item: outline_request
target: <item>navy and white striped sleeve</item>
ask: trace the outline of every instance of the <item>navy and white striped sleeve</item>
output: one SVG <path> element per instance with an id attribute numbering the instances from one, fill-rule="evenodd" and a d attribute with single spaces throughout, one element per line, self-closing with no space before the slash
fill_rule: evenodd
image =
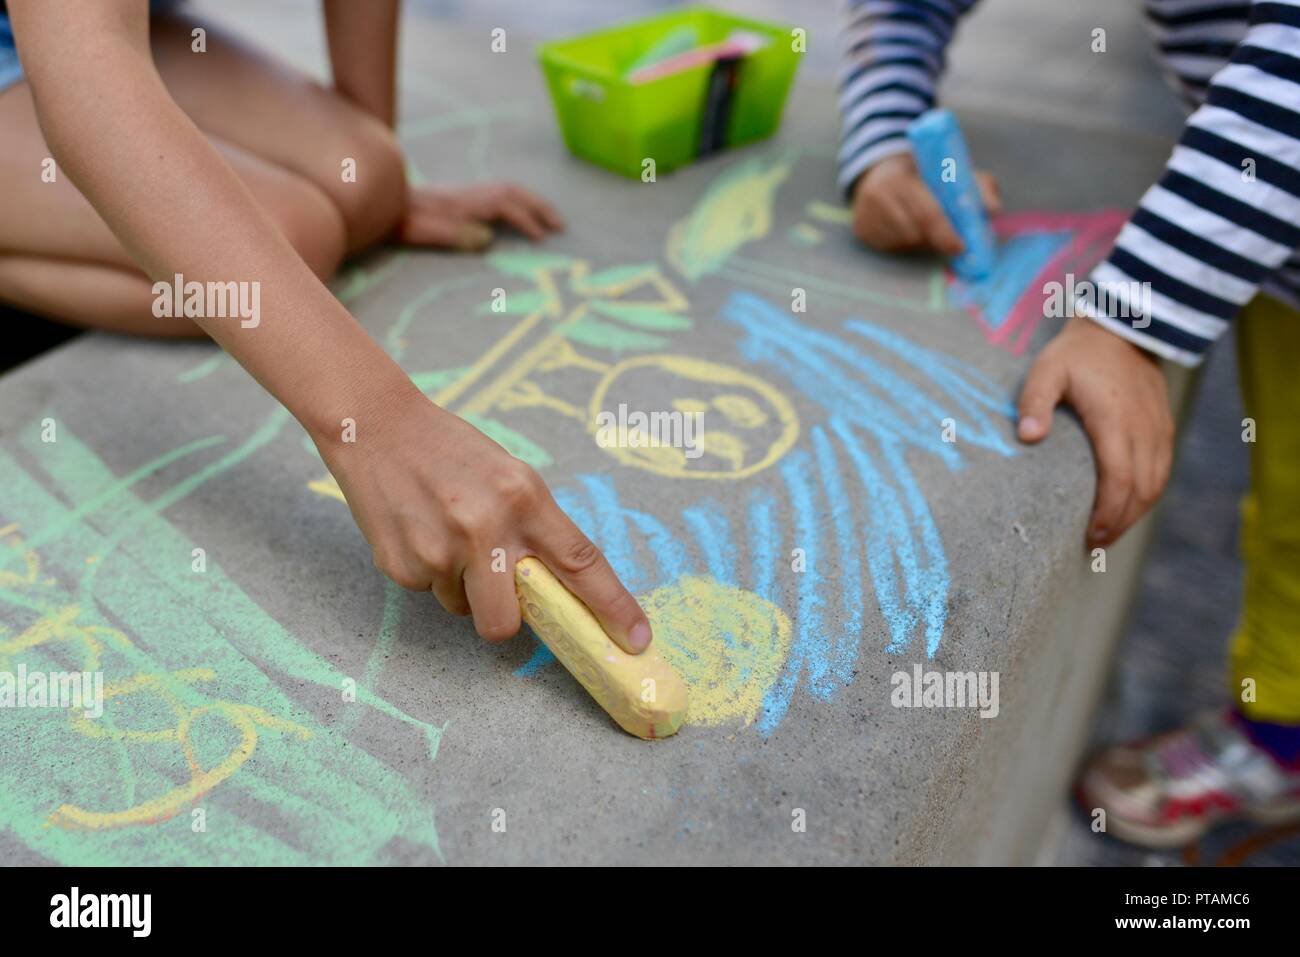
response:
<path id="1" fill-rule="evenodd" d="M 1198 364 L 1209 346 L 1275 270 L 1279 269 L 1300 245 L 1300 0 L 1253 0 L 1247 32 L 1224 67 L 1211 77 L 1203 104 L 1192 114 L 1160 180 L 1145 193 L 1137 210 L 1121 232 L 1111 255 L 1092 274 L 1093 285 L 1107 294 L 1106 308 L 1080 301 L 1080 310 L 1116 333 L 1157 354 L 1191 367 Z M 1125 300 L 1141 289 L 1139 304 Z"/>
<path id="2" fill-rule="evenodd" d="M 883 158 L 910 150 L 904 134 L 909 123 L 934 105 L 937 80 L 944 66 L 946 46 L 952 37 L 958 18 L 972 7 L 978 0 L 844 0 L 845 27 L 843 37 L 845 52 L 840 83 L 840 108 L 843 130 L 839 162 L 839 185 L 847 193 L 861 173 Z"/>

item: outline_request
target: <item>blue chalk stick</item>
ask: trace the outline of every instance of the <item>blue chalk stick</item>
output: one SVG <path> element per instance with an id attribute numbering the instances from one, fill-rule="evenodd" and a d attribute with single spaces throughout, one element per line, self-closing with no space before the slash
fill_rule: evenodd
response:
<path id="1" fill-rule="evenodd" d="M 991 272 L 997 260 L 997 243 L 982 201 L 967 146 L 955 116 L 948 110 L 931 110 L 912 123 L 907 132 L 921 177 L 937 198 L 965 245 L 965 251 L 951 261 L 959 277 L 969 280 L 981 279 Z"/>

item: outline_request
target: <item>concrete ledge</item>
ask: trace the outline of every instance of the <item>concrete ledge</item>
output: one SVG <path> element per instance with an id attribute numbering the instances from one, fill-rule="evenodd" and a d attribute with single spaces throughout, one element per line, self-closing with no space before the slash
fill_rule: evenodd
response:
<path id="1" fill-rule="evenodd" d="M 196 795 L 175 797 L 189 774 L 180 747 L 129 745 L 134 778 L 121 778 L 121 752 L 50 715 L 0 713 L 0 734 L 22 746 L 0 765 L 5 859 L 137 863 L 598 863 L 1028 863 L 1077 757 L 1149 529 L 1110 552 L 1106 575 L 1090 573 L 1080 542 L 1094 484 L 1087 438 L 1066 413 L 1041 449 L 1017 447 L 1009 407 L 1030 354 L 1052 330 L 1034 327 L 1033 299 L 956 287 L 933 262 L 883 260 L 858 249 L 835 212 L 833 95 L 812 83 L 795 91 L 780 138 L 643 185 L 585 167 L 561 149 L 528 51 L 488 59 L 487 47 L 417 20 L 403 135 L 419 175 L 437 179 L 516 178 L 553 197 L 571 222 L 569 234 L 540 251 L 508 240 L 487 260 L 412 252 L 378 254 L 342 279 L 337 292 L 426 389 L 532 458 L 565 505 L 666 623 L 660 634 L 711 706 L 676 738 L 647 745 L 623 735 L 529 637 L 492 649 L 424 597 L 387 587 L 299 428 L 245 375 L 211 348 L 88 336 L 0 380 L 0 520 L 9 585 L 0 594 L 0 642 L 70 614 L 78 641 L 101 640 L 107 681 L 185 672 L 181 711 L 229 716 L 197 731 L 205 768 L 219 768 L 251 726 L 254 746 L 228 775 L 190 778 Z M 1165 152 L 1150 142 L 970 113 L 967 128 L 981 155 L 998 155 L 1012 218 L 1005 227 L 1045 258 L 1005 280 L 1032 292 L 1051 263 L 1082 269 L 1090 247 L 1069 243 L 1113 225 L 1160 168 Z M 669 475 L 597 448 L 580 420 L 603 382 L 605 398 L 652 410 L 683 396 L 753 411 L 727 480 Z M 1000 673 L 999 713 L 890 707 L 891 675 L 923 669 Z M 524 316 L 485 309 L 497 287 L 543 313 L 500 364 L 465 373 Z M 607 303 L 657 301 L 659 328 L 625 323 Z M 52 667 L 41 643 L 7 659 Z M 137 699 L 117 704 L 123 722 L 149 717 Z M 785 409 L 800 423 L 789 444 L 775 425 Z M 525 297 L 552 282 L 564 307 Z M 739 373 L 722 381 L 673 356 Z M 92 812 L 113 827 L 65 827 Z M 58 423 L 59 442 L 41 442 L 43 419 Z M 189 826 L 196 806 L 212 824 L 204 834 Z M 795 289 L 806 291 L 807 313 L 790 313 Z M 202 576 L 190 570 L 194 547 L 208 556 Z"/>

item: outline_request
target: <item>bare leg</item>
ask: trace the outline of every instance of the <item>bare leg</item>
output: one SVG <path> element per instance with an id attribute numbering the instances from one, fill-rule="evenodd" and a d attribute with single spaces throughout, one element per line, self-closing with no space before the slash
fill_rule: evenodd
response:
<path id="1" fill-rule="evenodd" d="M 204 334 L 201 328 L 188 319 L 159 320 L 152 315 L 151 284 L 137 271 L 92 262 L 19 255 L 1 255 L 0 260 L 0 297 L 32 313 L 59 320 L 72 325 L 104 329 L 126 334 L 162 337 L 196 337 Z"/>
<path id="2" fill-rule="evenodd" d="M 190 51 L 190 22 L 155 17 L 152 23 L 154 56 L 163 79 L 180 105 L 209 137 L 310 267 L 324 280 L 333 275 L 344 255 L 383 239 L 397 223 L 404 201 L 400 154 L 390 132 L 355 107 L 289 69 L 234 43 L 208 27 L 207 53 Z M 42 163 L 49 157 L 26 83 L 0 93 L 0 128 L 7 147 L 0 154 L 0 191 L 11 214 L 0 220 L 0 301 L 74 325 L 147 335 L 202 335 L 200 328 L 185 320 L 153 318 L 151 285 L 91 205 L 63 175 L 51 183 L 42 181 Z M 344 158 L 357 162 L 357 182 L 345 182 L 341 172 Z M 214 242 L 238 241 L 230 237 L 213 237 Z"/>
<path id="3" fill-rule="evenodd" d="M 392 234 L 406 204 L 403 158 L 394 134 L 380 121 L 333 92 L 239 39 L 180 14 L 154 18 L 151 26 L 154 60 L 172 96 L 201 129 L 315 183 L 335 204 L 346 222 L 348 254 L 363 250 Z M 198 55 L 191 50 L 191 30 L 202 25 L 207 33 L 207 52 Z M 344 161 L 355 164 L 355 181 L 344 180 Z"/>

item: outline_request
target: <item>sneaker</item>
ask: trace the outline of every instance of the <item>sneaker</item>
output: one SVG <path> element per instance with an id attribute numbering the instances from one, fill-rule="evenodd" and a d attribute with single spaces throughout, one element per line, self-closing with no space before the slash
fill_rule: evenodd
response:
<path id="1" fill-rule="evenodd" d="M 1193 843 L 1215 824 L 1228 819 L 1244 819 L 1263 824 L 1278 825 L 1300 820 L 1300 769 L 1288 769 L 1251 741 L 1227 712 L 1203 716 L 1188 727 L 1164 735 L 1104 750 L 1088 763 L 1077 785 L 1077 798 L 1085 810 L 1105 809 L 1107 833 L 1129 842 L 1153 849 L 1175 848 Z"/>

